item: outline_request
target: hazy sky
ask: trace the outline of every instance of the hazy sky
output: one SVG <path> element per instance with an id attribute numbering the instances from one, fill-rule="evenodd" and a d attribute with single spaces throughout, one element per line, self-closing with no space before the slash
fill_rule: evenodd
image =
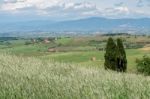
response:
<path id="1" fill-rule="evenodd" d="M 99 17 L 118 18 L 135 18 L 150 17 L 150 0 L 0 0 L 0 20 L 1 22 L 5 21 L 9 21 L 25 20 L 47 19 L 54 20 L 63 20 L 80 18 L 89 17 Z"/>

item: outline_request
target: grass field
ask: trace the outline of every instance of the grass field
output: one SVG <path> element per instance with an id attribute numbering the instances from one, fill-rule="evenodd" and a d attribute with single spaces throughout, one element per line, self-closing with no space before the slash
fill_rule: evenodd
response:
<path id="1" fill-rule="evenodd" d="M 106 46 L 107 36 L 92 36 L 90 37 L 62 37 L 58 39 L 53 42 L 46 44 L 42 42 L 26 45 L 25 42 L 31 40 L 29 39 L 23 39 L 8 41 L 12 44 L 8 45 L 4 44 L 0 44 L 0 52 L 6 52 L 12 54 L 18 55 L 20 56 L 35 57 L 39 58 L 43 60 L 52 60 L 56 62 L 67 63 L 71 63 L 88 67 L 94 67 L 103 68 L 104 60 L 104 55 L 105 51 L 99 51 L 95 48 L 97 47 L 101 47 L 103 48 Z M 150 54 L 150 50 L 146 50 L 150 47 L 143 47 L 145 48 L 126 49 L 128 64 L 128 72 L 136 72 L 136 65 L 135 61 L 137 58 L 141 58 L 145 55 L 149 55 Z M 134 42 L 148 42 L 148 37 L 138 36 L 137 35 L 136 40 L 134 36 L 127 37 L 129 36 L 122 36 L 120 37 L 128 43 L 130 42 L 131 44 Z M 50 47 L 54 47 L 59 51 L 57 52 L 47 52 Z M 91 58 L 94 57 L 97 59 L 94 61 L 92 61 Z M 112 38 L 116 38 L 119 36 L 116 36 Z"/>
<path id="2" fill-rule="evenodd" d="M 40 42 L 28 44 L 25 43 L 31 39 L 23 39 L 6 41 L 0 42 L 0 99 L 149 99 L 150 95 L 150 77 L 141 75 L 137 73 L 135 60 L 138 58 L 141 58 L 145 55 L 150 55 L 150 50 L 146 50 L 150 47 L 147 45 L 141 48 L 126 49 L 127 58 L 128 62 L 127 73 L 121 73 L 110 71 L 105 71 L 103 66 L 104 62 L 104 55 L 105 51 L 97 50 L 97 47 L 104 48 L 106 44 L 106 39 L 109 37 L 103 37 L 95 36 L 93 37 L 73 37 L 71 38 L 67 37 L 63 37 L 47 44 L 48 43 Z M 133 40 L 134 36 L 129 38 L 127 37 L 122 37 L 125 39 L 127 38 L 127 42 L 132 44 L 138 40 L 138 42 L 142 40 L 148 41 L 147 37 L 136 37 L 139 39 Z M 48 52 L 48 48 L 55 48 L 59 51 L 53 52 Z M 95 56 L 95 61 L 90 59 Z"/>
<path id="3" fill-rule="evenodd" d="M 89 67 L 76 66 L 75 64 L 60 63 L 51 61 L 43 61 L 36 58 L 28 57 L 25 58 L 1 53 L 0 56 L 0 98 L 3 99 L 149 99 L 150 95 L 150 78 L 141 75 L 131 74 L 123 74 L 115 72 L 110 71 L 106 71 L 102 69 L 93 68 Z"/>
<path id="4" fill-rule="evenodd" d="M 76 64 L 74 63 L 82 64 L 84 66 L 98 67 L 103 68 L 104 60 L 104 53 L 106 52 L 102 51 L 87 51 L 85 52 L 67 52 L 63 53 L 65 52 L 59 53 L 50 53 L 47 55 L 42 56 L 43 59 L 52 60 L 56 61 L 57 62 L 73 63 Z M 126 50 L 127 54 L 128 66 L 128 71 L 131 72 L 135 72 L 136 70 L 136 62 L 135 62 L 137 58 L 141 58 L 145 55 L 150 55 L 150 52 L 148 51 L 142 51 L 139 49 L 130 49 Z M 96 57 L 96 60 L 95 61 L 91 61 L 92 56 L 93 57 Z"/>
<path id="5" fill-rule="evenodd" d="M 44 60 L 52 60 L 56 62 L 70 63 L 79 64 L 83 66 L 94 67 L 103 68 L 104 60 L 104 55 L 105 51 L 93 51 L 91 50 L 87 51 L 81 50 L 83 48 L 76 48 L 73 50 L 77 49 L 81 49 L 78 51 L 74 51 L 62 52 L 54 52 L 56 53 L 51 52 L 47 52 L 47 47 L 40 46 L 34 45 L 35 46 L 28 45 L 30 46 L 23 46 L 2 50 L 2 52 L 6 52 L 21 56 L 30 56 L 37 57 Z M 137 58 L 141 58 L 145 55 L 150 55 L 150 52 L 148 51 L 144 51 L 140 49 L 127 49 L 126 51 L 127 55 L 128 65 L 128 72 L 136 72 L 136 65 L 135 61 Z M 94 61 L 92 61 L 91 58 L 94 57 L 97 59 Z M 70 48 L 70 50 L 72 49 L 74 48 Z"/>

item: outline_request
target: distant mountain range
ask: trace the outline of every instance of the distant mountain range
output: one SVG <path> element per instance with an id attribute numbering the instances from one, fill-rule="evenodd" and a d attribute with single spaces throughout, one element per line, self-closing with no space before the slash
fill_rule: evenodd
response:
<path id="1" fill-rule="evenodd" d="M 139 31 L 146 32 L 150 31 L 150 18 L 131 19 L 110 19 L 98 17 L 91 17 L 93 18 L 89 18 L 76 20 L 62 21 L 58 22 L 46 20 L 27 21 L 25 22 L 1 22 L 0 25 L 0 33 L 9 32 L 45 32 L 55 32 L 68 31 L 73 32 L 80 31 L 89 32 L 87 31 L 102 32 L 110 32 L 115 31 L 128 32 L 132 32 L 136 31 L 137 32 Z"/>

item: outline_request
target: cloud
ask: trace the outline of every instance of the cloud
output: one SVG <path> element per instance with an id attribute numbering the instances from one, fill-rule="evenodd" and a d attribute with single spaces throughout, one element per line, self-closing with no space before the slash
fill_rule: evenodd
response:
<path id="1" fill-rule="evenodd" d="M 137 7 L 143 7 L 144 5 L 143 1 L 144 2 L 143 0 L 138 0 Z"/>
<path id="2" fill-rule="evenodd" d="M 125 7 L 117 7 L 107 8 L 103 11 L 105 11 L 105 15 L 108 16 L 122 16 L 120 17 L 125 16 L 131 13 L 130 12 L 130 11 L 128 7 L 124 6 Z"/>
<path id="3" fill-rule="evenodd" d="M 135 6 L 140 7 L 146 7 L 146 6 L 150 7 L 150 0 L 138 0 L 137 5 Z"/>
<path id="4" fill-rule="evenodd" d="M 124 5 L 124 2 L 121 2 L 114 4 L 115 6 L 119 7 Z"/>
<path id="5" fill-rule="evenodd" d="M 84 11 L 89 10 L 95 10 L 96 9 L 96 5 L 89 3 L 83 2 L 85 3 L 71 3 L 65 4 L 65 7 L 63 8 L 67 9 L 80 10 L 86 10 Z"/>
<path id="6" fill-rule="evenodd" d="M 97 0 L 74 0 L 3 0 L 3 2 L 0 1 L 0 12 L 5 12 L 14 14 L 19 15 L 36 15 L 40 16 L 63 17 L 71 17 L 69 18 L 77 17 L 96 16 L 113 17 L 117 18 L 118 17 L 127 17 L 139 15 L 147 15 L 147 9 L 142 5 L 146 5 L 150 4 L 150 0 L 127 0 L 122 2 L 123 1 L 119 0 L 106 0 L 103 2 L 99 2 L 101 1 L 96 2 Z M 117 2 L 120 1 L 122 1 L 121 2 Z M 143 8 L 138 8 L 141 7 Z M 114 1 L 116 2 L 113 2 Z M 130 3 L 132 4 L 129 4 Z"/>
<path id="7" fill-rule="evenodd" d="M 89 3 L 85 2 L 81 3 L 76 3 L 72 2 L 66 3 L 62 2 L 62 0 L 5 0 L 5 2 L 1 7 L 2 10 L 8 11 L 19 10 L 31 8 L 31 9 L 34 8 L 37 10 L 53 9 L 53 8 L 57 9 L 58 8 L 56 7 L 61 8 L 65 10 L 69 9 L 78 10 L 84 10 L 95 9 L 96 7 L 96 5 Z"/>
<path id="8" fill-rule="evenodd" d="M 150 0 L 147 0 L 147 6 L 150 7 Z"/>
<path id="9" fill-rule="evenodd" d="M 59 5 L 60 0 L 48 0 L 50 1 L 44 0 L 5 0 L 4 2 L 6 3 L 2 4 L 1 9 L 7 11 L 11 11 L 16 10 L 29 8 L 44 9 L 51 6 Z"/>
<path id="10" fill-rule="evenodd" d="M 18 1 L 16 0 L 4 0 L 4 3 L 16 3 Z"/>
<path id="11" fill-rule="evenodd" d="M 114 8 L 120 12 L 125 13 L 129 13 L 129 11 L 128 7 L 116 7 L 118 8 Z"/>
<path id="12" fill-rule="evenodd" d="M 81 15 L 93 15 L 98 12 L 98 10 L 95 4 L 90 3 L 86 2 L 77 3 L 73 2 L 68 2 L 66 3 L 62 1 L 64 0 L 5 0 L 1 7 L 1 10 L 4 11 L 5 11 L 13 13 L 22 13 L 27 12 L 25 13 L 30 13 L 31 11 L 39 15 L 46 15 L 50 16 L 53 15 L 53 16 L 57 15 L 64 16 L 62 15 L 66 16 L 70 14 L 71 15 L 76 15 L 74 14 Z"/>

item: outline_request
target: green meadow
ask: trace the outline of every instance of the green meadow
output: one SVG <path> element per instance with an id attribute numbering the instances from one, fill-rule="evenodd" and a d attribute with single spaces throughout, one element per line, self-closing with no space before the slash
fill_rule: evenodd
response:
<path id="1" fill-rule="evenodd" d="M 139 36 L 134 39 L 134 36 L 120 36 L 124 40 L 124 44 L 127 46 L 126 51 L 128 64 L 127 69 L 127 73 L 120 73 L 112 71 L 108 71 L 104 70 L 104 56 L 106 43 L 108 36 L 92 36 L 90 37 L 60 37 L 56 39 L 50 38 L 48 43 L 44 42 L 44 38 L 18 38 L 14 40 L 4 38 L 0 38 L 0 99 L 149 99 L 150 95 L 150 77 L 139 74 L 136 69 L 136 59 L 142 58 L 145 55 L 150 55 L 150 50 L 144 46 L 149 46 L 149 44 L 144 43 L 150 40 L 147 37 Z M 136 42 L 144 41 L 143 45 Z M 115 36 L 114 39 L 119 36 Z M 94 60 L 91 59 L 94 57 Z M 147 49 L 149 50 L 142 50 Z"/>
<path id="2" fill-rule="evenodd" d="M 65 63 L 71 63 L 87 67 L 90 67 L 103 68 L 104 60 L 104 55 L 105 51 L 103 50 L 97 50 L 97 48 L 105 48 L 107 39 L 110 36 L 90 36 L 92 37 L 86 36 L 88 37 L 60 37 L 56 39 L 55 39 L 50 38 L 53 40 L 48 43 L 45 43 L 42 41 L 34 43 L 31 42 L 31 40 L 32 39 L 26 38 L 27 39 L 19 38 L 18 40 L 14 40 L 4 41 L 3 44 L 0 44 L 0 51 L 4 53 L 7 53 L 19 56 L 28 57 L 35 57 L 43 60 L 47 60 L 51 61 L 52 60 L 56 62 Z M 131 48 L 127 48 L 126 50 L 128 65 L 128 67 L 127 71 L 130 72 L 136 72 L 136 59 L 142 58 L 145 55 L 149 55 L 150 53 L 150 51 L 145 51 L 140 48 L 142 48 L 141 45 L 134 45 L 137 46 L 141 46 L 138 48 L 135 47 Z M 136 36 L 136 40 L 135 38 L 134 40 L 135 36 L 115 36 L 112 38 L 116 39 L 118 37 L 122 38 L 124 40 L 124 44 L 132 45 L 133 47 L 133 43 L 137 44 L 136 42 L 144 41 L 145 42 L 149 41 L 149 38 L 145 36 L 146 37 L 140 36 Z M 55 52 L 48 52 L 48 48 L 54 49 L 58 50 Z M 94 61 L 90 59 L 92 59 L 93 56 L 95 59 Z M 26 44 L 26 42 L 30 42 L 29 44 Z M 43 39 L 44 41 L 44 38 L 40 38 Z"/>
<path id="3" fill-rule="evenodd" d="M 94 67 L 92 66 L 103 68 L 104 60 L 104 53 L 106 52 L 102 51 L 88 51 L 86 52 L 72 52 L 58 53 L 54 53 L 53 55 L 53 53 L 46 55 L 42 56 L 43 59 L 49 60 L 53 60 L 59 62 L 75 63 L 82 64 L 84 66 L 90 66 Z M 136 62 L 135 62 L 137 58 L 141 58 L 145 55 L 146 55 L 150 54 L 148 51 L 144 52 L 139 49 L 128 49 L 127 51 L 126 49 L 128 64 L 128 71 L 132 72 L 136 71 Z M 97 59 L 94 61 L 92 61 L 91 58 L 94 57 Z"/>

